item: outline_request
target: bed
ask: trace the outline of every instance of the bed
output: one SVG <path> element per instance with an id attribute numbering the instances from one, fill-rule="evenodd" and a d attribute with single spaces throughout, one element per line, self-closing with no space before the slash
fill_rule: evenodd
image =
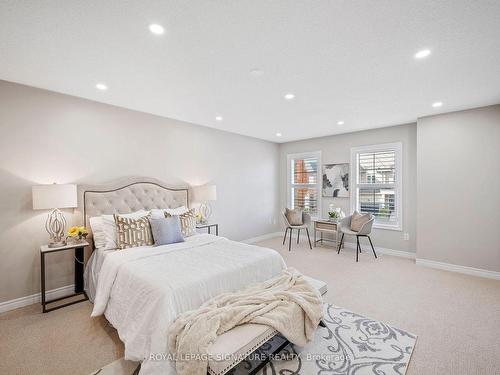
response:
<path id="1" fill-rule="evenodd" d="M 205 234 L 188 237 L 185 242 L 155 247 L 148 246 L 122 250 L 95 250 L 87 263 L 85 274 L 85 289 L 94 306 L 92 316 L 103 315 L 116 329 L 125 346 L 125 359 L 143 361 L 140 374 L 175 374 L 173 363 L 167 355 L 167 329 L 180 313 L 199 307 L 202 303 L 223 292 L 238 290 L 252 283 L 263 281 L 278 275 L 286 266 L 281 256 L 274 250 L 231 241 L 226 238 Z M 90 217 L 108 214 L 123 214 L 143 209 L 148 210 L 189 206 L 189 190 L 187 186 L 169 185 L 155 179 L 143 178 L 130 178 L 104 186 L 79 186 L 79 206 L 87 226 Z"/>

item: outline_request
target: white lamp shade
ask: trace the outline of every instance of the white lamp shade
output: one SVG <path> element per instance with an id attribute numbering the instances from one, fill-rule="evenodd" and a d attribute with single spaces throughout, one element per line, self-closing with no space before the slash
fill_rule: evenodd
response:
<path id="1" fill-rule="evenodd" d="M 72 208 L 77 207 L 77 189 L 75 184 L 48 184 L 46 185 L 36 185 L 32 187 L 32 191 L 33 209 L 36 210 L 41 209 Z"/>
<path id="2" fill-rule="evenodd" d="M 200 202 L 215 201 L 216 199 L 216 186 L 214 185 L 204 185 L 202 186 L 198 186 L 193 189 L 194 195 L 194 199 L 196 202 Z"/>

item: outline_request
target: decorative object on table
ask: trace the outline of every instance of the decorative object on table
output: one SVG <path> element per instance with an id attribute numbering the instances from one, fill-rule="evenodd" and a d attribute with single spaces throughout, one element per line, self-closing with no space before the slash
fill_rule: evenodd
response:
<path id="1" fill-rule="evenodd" d="M 216 201 L 216 185 L 203 185 L 199 186 L 193 188 L 194 196 L 194 202 L 200 203 L 199 212 L 201 216 L 200 223 L 207 224 L 212 213 L 212 209 L 209 202 L 212 201 Z"/>
<path id="2" fill-rule="evenodd" d="M 67 234 L 67 238 L 71 238 L 76 241 L 80 241 L 85 240 L 88 234 L 88 231 L 86 227 L 82 226 L 74 226 L 69 229 Z"/>
<path id="3" fill-rule="evenodd" d="M 333 204 L 330 204 L 329 207 L 328 216 L 329 214 L 329 220 L 335 222 L 345 217 L 345 215 L 341 209 L 342 208 L 335 208 Z"/>
<path id="4" fill-rule="evenodd" d="M 323 165 L 323 171 L 322 194 L 323 197 L 343 198 L 349 198 L 349 163 L 344 163 L 342 164 L 327 164 Z"/>
<path id="5" fill-rule="evenodd" d="M 350 235 L 356 236 L 357 243 L 356 256 L 356 262 L 358 262 L 359 254 L 361 251 L 361 246 L 359 240 L 360 237 L 367 237 L 370 243 L 375 259 L 377 256 L 375 251 L 370 236 L 372 227 L 375 217 L 371 213 L 363 214 L 359 214 L 356 210 L 353 215 L 346 217 L 340 221 L 339 225 L 342 234 L 338 250 L 339 255 L 342 246 L 345 234 Z"/>
<path id="6" fill-rule="evenodd" d="M 76 185 L 72 184 L 55 184 L 37 185 L 32 187 L 33 210 L 50 209 L 45 225 L 46 230 L 49 234 L 50 238 L 49 247 L 60 247 L 66 245 L 65 234 L 66 219 L 60 209 L 65 208 L 73 208 L 77 207 L 77 192 Z"/>

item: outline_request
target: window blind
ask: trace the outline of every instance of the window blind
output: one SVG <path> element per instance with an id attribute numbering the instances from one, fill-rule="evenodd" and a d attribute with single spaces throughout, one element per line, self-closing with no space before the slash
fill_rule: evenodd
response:
<path id="1" fill-rule="evenodd" d="M 319 183 L 318 174 L 319 162 L 318 157 L 303 157 L 299 158 L 291 158 L 290 173 L 291 179 L 290 184 L 291 204 L 292 208 L 301 208 L 305 211 L 313 215 L 318 212 L 319 190 Z"/>

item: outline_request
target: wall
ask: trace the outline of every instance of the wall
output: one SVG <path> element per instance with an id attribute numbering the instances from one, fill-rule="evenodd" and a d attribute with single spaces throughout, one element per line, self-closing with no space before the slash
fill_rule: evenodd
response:
<path id="1" fill-rule="evenodd" d="M 416 244 L 416 124 L 403 125 L 359 132 L 330 136 L 280 144 L 280 173 L 281 209 L 287 206 L 287 154 L 315 151 L 322 151 L 322 164 L 337 163 L 350 163 L 350 148 L 358 146 L 395 142 L 403 142 L 403 184 L 402 188 L 403 200 L 403 231 L 398 231 L 378 229 L 374 229 L 372 237 L 375 246 L 390 249 L 415 253 Z M 342 208 L 347 214 L 350 210 L 350 203 L 349 198 L 322 198 L 322 211 L 323 217 L 327 217 L 328 208 L 330 203 Z M 403 233 L 408 233 L 410 240 L 403 240 Z"/>
<path id="2" fill-rule="evenodd" d="M 278 205 L 278 145 L 268 142 L 168 119 L 24 86 L 0 81 L 0 302 L 40 292 L 38 247 L 48 241 L 43 226 L 47 211 L 32 211 L 31 185 L 56 182 L 61 183 L 96 184 L 131 175 L 150 176 L 169 182 L 187 183 L 194 185 L 213 183 L 217 185 L 218 201 L 214 203 L 214 219 L 220 223 L 220 234 L 238 240 L 249 238 L 278 230 L 278 226 L 274 224 Z M 48 261 L 48 289 L 72 284 L 72 263 L 70 255 L 50 254 Z M 65 210 L 67 217 L 71 216 L 73 210 Z"/>
<path id="3" fill-rule="evenodd" d="M 417 129 L 417 163 L 418 167 L 417 202 L 417 226 L 418 230 L 417 253 L 418 258 L 495 271 L 500 271 L 500 105 L 487 107 L 429 117 L 419 119 Z"/>

